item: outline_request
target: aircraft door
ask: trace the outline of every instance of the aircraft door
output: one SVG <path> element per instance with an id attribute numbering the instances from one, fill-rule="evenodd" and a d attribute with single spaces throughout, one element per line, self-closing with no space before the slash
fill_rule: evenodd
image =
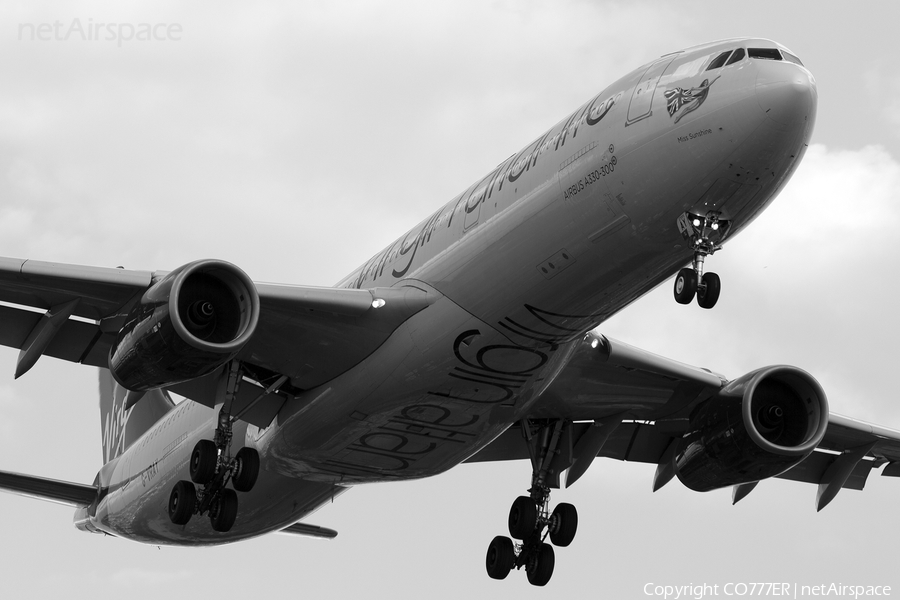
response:
<path id="1" fill-rule="evenodd" d="M 464 207 L 464 231 L 467 231 L 477 224 L 481 216 L 482 205 L 487 202 L 489 189 L 492 185 L 498 172 L 502 168 L 503 163 L 496 169 L 483 179 L 464 195 L 467 198 Z"/>
<path id="2" fill-rule="evenodd" d="M 669 56 L 651 64 L 642 76 L 635 88 L 630 102 L 627 115 L 626 126 L 632 125 L 652 115 L 652 102 L 659 79 L 669 65 L 674 60 L 675 56 Z"/>
<path id="3" fill-rule="evenodd" d="M 467 231 L 479 222 L 481 207 L 485 198 L 486 190 L 486 186 L 482 185 L 470 193 L 464 207 L 465 214 L 464 225 L 464 231 Z"/>

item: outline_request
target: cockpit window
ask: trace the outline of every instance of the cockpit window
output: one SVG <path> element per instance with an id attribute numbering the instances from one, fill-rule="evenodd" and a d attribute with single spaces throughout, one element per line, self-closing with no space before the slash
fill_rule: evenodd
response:
<path id="1" fill-rule="evenodd" d="M 731 53 L 730 49 L 720 54 L 710 63 L 709 67 L 707 67 L 707 71 L 719 68 L 723 66 Z"/>
<path id="2" fill-rule="evenodd" d="M 727 61 L 726 66 L 733 64 L 742 60 L 745 56 L 745 52 L 743 48 L 737 48 L 731 56 Z"/>
<path id="3" fill-rule="evenodd" d="M 777 60 L 782 60 L 781 54 L 779 53 L 778 49 L 768 48 L 749 48 L 748 53 L 749 57 L 754 59 Z"/>
<path id="4" fill-rule="evenodd" d="M 784 60 L 803 66 L 803 64 L 798 57 L 788 52 L 782 50 L 782 54 L 784 58 Z"/>

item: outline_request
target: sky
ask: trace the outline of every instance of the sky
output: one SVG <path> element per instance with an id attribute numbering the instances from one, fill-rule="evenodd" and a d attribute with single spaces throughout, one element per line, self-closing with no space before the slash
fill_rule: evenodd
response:
<path id="1" fill-rule="evenodd" d="M 730 3 L 683 0 L 679 2 L 255 2 L 5 2 L 0 8 L 0 255 L 81 264 L 167 270 L 203 257 L 236 263 L 255 280 L 330 286 L 615 79 L 667 52 L 717 39 L 750 35 L 778 40 L 800 57 L 818 81 L 819 105 L 812 146 L 791 182 L 765 214 L 706 263 L 723 278 L 723 294 L 714 311 L 675 304 L 668 281 L 601 326 L 600 332 L 659 354 L 735 377 L 765 365 L 790 364 L 808 370 L 823 384 L 833 411 L 900 429 L 900 404 L 894 383 L 900 319 L 895 309 L 900 277 L 900 77 L 892 59 L 900 8 L 890 0 L 841 5 L 810 1 Z M 99 598 L 202 594 L 219 585 L 230 594 L 259 597 L 288 593 L 317 597 L 518 597 L 559 596 L 643 598 L 645 586 L 766 582 L 891 586 L 900 593 L 895 554 L 900 482 L 872 474 L 864 492 L 845 491 L 817 515 L 813 485 L 766 480 L 736 507 L 727 490 L 695 494 L 676 481 L 652 494 L 653 466 L 598 460 L 575 486 L 552 497 L 578 506 L 581 526 L 572 546 L 558 550 L 555 575 L 546 589 L 531 588 L 522 572 L 495 582 L 484 573 L 484 553 L 492 536 L 505 534 L 509 504 L 529 486 L 530 466 L 523 462 L 463 465 L 430 480 L 356 487 L 307 519 L 341 532 L 333 542 L 276 534 L 214 549 L 159 548 L 75 531 L 70 507 L 0 493 L 0 574 L 5 598 L 38 598 L 80 590 Z M 14 382 L 15 351 L 0 348 L 0 447 L 0 469 L 89 483 L 101 465 L 96 370 L 46 359 Z M 126 38 L 141 23 L 153 24 L 160 40 L 140 41 Z M 113 40 L 83 38 L 98 23 L 115 24 Z M 36 31 L 56 24 L 69 38 L 40 40 Z"/>

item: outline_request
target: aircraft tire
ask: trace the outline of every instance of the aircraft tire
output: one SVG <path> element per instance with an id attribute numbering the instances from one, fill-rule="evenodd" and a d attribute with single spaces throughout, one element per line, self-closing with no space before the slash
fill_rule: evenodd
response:
<path id="1" fill-rule="evenodd" d="M 677 302 L 681 304 L 690 304 L 697 292 L 698 286 L 698 280 L 696 272 L 690 268 L 682 268 L 676 276 L 674 287 L 674 295 Z"/>
<path id="2" fill-rule="evenodd" d="M 543 586 L 547 584 L 551 578 L 555 567 L 555 554 L 551 545 L 542 542 L 536 555 L 526 566 L 528 582 L 535 586 Z"/>
<path id="3" fill-rule="evenodd" d="M 215 477 L 218 455 L 218 450 L 212 441 L 203 439 L 197 442 L 192 452 L 189 467 L 190 476 L 192 481 L 197 484 L 204 485 L 209 482 Z"/>
<path id="4" fill-rule="evenodd" d="M 577 511 L 574 505 L 567 503 L 560 503 L 554 510 L 551 519 L 552 526 L 549 531 L 549 536 L 553 545 L 560 547 L 565 547 L 571 544 L 577 531 L 578 519 Z"/>
<path id="5" fill-rule="evenodd" d="M 254 448 L 244 447 L 236 454 L 237 471 L 232 480 L 234 489 L 241 492 L 249 492 L 254 486 L 259 474 L 260 466 L 260 460 L 258 452 Z"/>
<path id="6" fill-rule="evenodd" d="M 504 536 L 496 536 L 489 545 L 486 557 L 486 569 L 489 577 L 499 580 L 505 579 L 514 566 L 515 562 L 515 554 L 512 540 Z"/>
<path id="7" fill-rule="evenodd" d="M 535 531 L 537 524 L 537 508 L 534 502 L 530 497 L 520 496 L 514 502 L 510 510 L 508 522 L 509 532 L 512 538 L 522 540 L 526 539 Z"/>
<path id="8" fill-rule="evenodd" d="M 194 511 L 196 500 L 196 491 L 194 485 L 190 482 L 182 480 L 175 484 L 170 495 L 168 506 L 168 513 L 171 521 L 177 525 L 184 525 L 189 521 Z"/>
<path id="9" fill-rule="evenodd" d="M 703 275 L 702 281 L 704 285 L 699 288 L 697 295 L 697 302 L 702 308 L 709 309 L 713 308 L 718 301 L 721 289 L 721 284 L 719 276 L 714 273 L 710 272 Z"/>
<path id="10" fill-rule="evenodd" d="M 228 532 L 232 527 L 236 519 L 238 506 L 238 499 L 235 491 L 227 488 L 221 490 L 220 496 L 215 502 L 213 508 L 210 512 L 211 523 L 214 530 L 220 532 Z"/>

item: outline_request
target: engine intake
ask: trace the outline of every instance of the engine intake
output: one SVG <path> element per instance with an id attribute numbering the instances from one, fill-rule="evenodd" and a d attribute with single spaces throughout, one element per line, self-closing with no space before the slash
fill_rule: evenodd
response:
<path id="1" fill-rule="evenodd" d="M 215 260 L 201 260 L 183 266 L 168 274 L 146 291 L 132 311 L 118 334 L 110 352 L 109 367 L 113 376 L 123 387 L 135 391 L 145 391 L 206 375 L 235 356 L 253 335 L 259 316 L 259 298 L 254 284 L 242 270 L 227 262 Z"/>
<path id="2" fill-rule="evenodd" d="M 775 366 L 755 371 L 729 383 L 716 396 L 700 406 L 691 417 L 689 430 L 677 443 L 673 459 L 676 474 L 683 484 L 696 491 L 705 491 L 738 484 L 757 481 L 780 474 L 804 460 L 823 439 L 828 423 L 828 406 L 824 391 L 811 375 L 795 367 Z"/>

